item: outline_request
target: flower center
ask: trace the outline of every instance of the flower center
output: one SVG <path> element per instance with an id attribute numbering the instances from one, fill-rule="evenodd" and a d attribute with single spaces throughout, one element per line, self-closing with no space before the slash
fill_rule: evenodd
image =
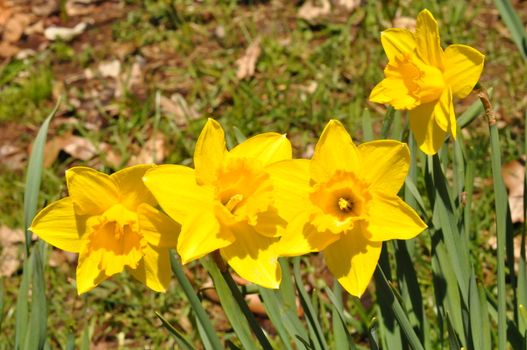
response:
<path id="1" fill-rule="evenodd" d="M 352 228 L 355 222 L 367 219 L 367 206 L 371 196 L 368 189 L 368 184 L 356 176 L 353 172 L 337 171 L 325 183 L 319 183 L 314 186 L 313 191 L 310 195 L 310 199 L 312 203 L 318 210 L 312 214 L 311 221 L 317 228 L 320 231 L 328 230 L 334 233 L 339 233 L 344 232 Z"/>
<path id="2" fill-rule="evenodd" d="M 249 159 L 240 159 L 236 158 L 230 160 L 219 173 L 216 188 L 216 197 L 221 205 L 219 212 L 221 219 L 226 223 L 231 223 L 247 221 L 253 226 L 256 222 L 259 214 L 268 210 L 272 203 L 272 185 L 270 177 L 259 163 Z"/>
<path id="3" fill-rule="evenodd" d="M 348 213 L 352 211 L 353 207 L 353 203 L 349 198 L 341 197 L 338 200 L 338 206 L 340 211 L 344 213 Z"/>
<path id="4" fill-rule="evenodd" d="M 234 213 L 237 207 L 243 200 L 244 196 L 241 194 L 236 194 L 234 195 L 229 197 L 226 201 L 224 200 L 221 201 L 224 206 L 232 213 Z"/>
<path id="5" fill-rule="evenodd" d="M 143 238 L 139 231 L 137 220 L 137 214 L 130 211 L 120 204 L 116 204 L 110 208 L 100 216 L 96 218 L 97 222 L 92 225 L 92 229 L 87 238 L 87 249 L 99 257 L 99 268 L 108 276 L 121 272 L 125 266 L 135 269 L 143 256 L 142 245 Z"/>
<path id="6" fill-rule="evenodd" d="M 402 80 L 410 95 L 414 97 L 422 103 L 427 103 L 439 99 L 446 86 L 442 71 L 437 67 L 425 63 L 415 54 L 406 54 L 398 56 L 391 62 L 387 66 L 385 70 L 385 74 L 387 78 L 389 77 Z"/>

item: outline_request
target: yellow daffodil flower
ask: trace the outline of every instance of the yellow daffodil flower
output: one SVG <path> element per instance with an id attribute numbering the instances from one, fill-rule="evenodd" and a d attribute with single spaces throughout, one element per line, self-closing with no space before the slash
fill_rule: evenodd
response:
<path id="1" fill-rule="evenodd" d="M 219 249 L 220 254 L 240 276 L 254 283 L 270 288 L 278 288 L 281 278 L 281 272 L 277 259 L 276 243 L 279 239 L 280 227 L 285 227 L 286 223 L 279 215 L 273 204 L 274 191 L 267 170 L 268 164 L 293 157 L 291 146 L 285 135 L 273 133 L 264 133 L 246 140 L 229 151 L 226 150 L 224 132 L 219 123 L 209 118 L 198 139 L 194 155 L 194 169 L 178 165 L 162 165 L 147 172 L 143 180 L 166 213 L 182 225 L 177 247 L 183 263 L 187 263 Z"/>
<path id="2" fill-rule="evenodd" d="M 484 55 L 472 47 L 457 44 L 448 46 L 445 51 L 441 48 L 437 22 L 428 10 L 423 10 L 418 14 L 415 33 L 404 29 L 392 28 L 381 33 L 381 42 L 388 59 L 388 63 L 384 71 L 385 77 L 371 92 L 369 99 L 374 102 L 389 104 L 399 110 L 409 110 L 410 127 L 421 150 L 430 155 L 437 153 L 447 133 L 455 139 L 456 135 L 456 120 L 452 100 L 453 96 L 463 98 L 469 94 L 480 78 L 484 62 Z"/>
<path id="3" fill-rule="evenodd" d="M 66 171 L 66 177 L 69 196 L 52 203 L 40 211 L 34 218 L 30 230 L 49 244 L 66 251 L 79 253 L 77 272 L 77 289 L 79 294 L 89 291 L 103 281 L 127 268 L 133 276 L 155 291 L 165 291 L 170 280 L 169 248 L 175 248 L 180 226 L 154 207 L 157 203 L 142 182 L 143 175 L 153 165 L 136 165 L 108 175 L 86 167 L 74 167 Z"/>
<path id="4" fill-rule="evenodd" d="M 279 162 L 270 166 L 269 170 L 276 192 L 276 205 L 289 223 L 279 244 L 282 256 L 294 256 L 312 252 L 322 251 L 329 269 L 347 291 L 351 294 L 360 297 L 370 281 L 379 258 L 383 241 L 394 239 L 411 239 L 427 227 L 414 210 L 397 196 L 408 172 L 410 155 L 406 145 L 398 141 L 386 140 L 368 142 L 356 147 L 351 138 L 339 121 L 331 120 L 325 128 L 317 144 L 312 160 L 294 160 Z"/>

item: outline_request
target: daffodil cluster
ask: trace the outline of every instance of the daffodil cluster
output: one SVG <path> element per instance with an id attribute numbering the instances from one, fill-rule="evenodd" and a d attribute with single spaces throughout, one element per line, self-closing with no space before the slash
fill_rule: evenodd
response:
<path id="1" fill-rule="evenodd" d="M 395 239 L 411 239 L 426 229 L 426 225 L 414 210 L 397 196 L 409 170 L 410 154 L 407 146 L 399 141 L 381 140 L 356 145 L 340 121 L 331 120 L 324 129 L 316 146 L 312 159 L 293 159 L 291 144 L 285 135 L 270 132 L 257 135 L 228 150 L 222 125 L 210 118 L 206 123 L 196 143 L 193 168 L 181 165 L 138 165 L 107 175 L 85 167 L 74 167 L 65 172 L 69 196 L 51 204 L 37 214 L 30 229 L 43 240 L 63 250 L 79 253 L 77 272 L 77 287 L 79 294 L 88 291 L 109 277 L 126 269 L 136 278 L 155 291 L 165 291 L 170 280 L 169 249 L 176 249 L 184 264 L 216 252 L 243 278 L 268 288 L 278 288 L 282 277 L 278 258 L 321 252 L 330 271 L 350 294 L 360 297 L 368 286 L 380 255 L 383 241 Z M 477 82 L 483 65 L 483 55 L 468 46 L 451 45 L 444 52 L 439 43 L 437 23 L 426 9 L 418 15 L 416 33 L 399 29 L 390 29 L 382 33 L 381 40 L 389 60 L 384 80 L 375 87 L 370 96 L 372 101 L 392 104 L 397 109 L 409 109 L 410 126 L 421 149 L 429 155 L 437 152 L 447 132 L 455 138 L 456 123 L 451 96 L 465 97 Z"/>
<path id="2" fill-rule="evenodd" d="M 198 139 L 194 156 L 194 168 L 178 165 L 142 165 L 124 169 L 110 176 L 85 167 L 75 167 L 65 172 L 69 196 L 46 207 L 35 218 L 30 229 L 47 242 L 63 250 L 80 253 L 77 271 L 78 293 L 86 292 L 107 278 L 126 269 L 153 290 L 164 291 L 169 281 L 169 248 L 175 248 L 185 264 L 216 251 L 243 278 L 267 288 L 279 288 L 281 273 L 278 258 L 322 251 L 329 268 L 340 282 L 351 294 L 360 296 L 369 284 L 384 240 L 413 238 L 427 227 L 412 208 L 396 196 L 407 174 L 410 158 L 408 148 L 401 142 L 384 140 L 367 143 L 356 147 L 340 122 L 333 120 L 328 123 L 319 140 L 312 160 L 292 159 L 292 147 L 286 136 L 275 133 L 264 133 L 246 140 L 231 150 L 226 150 L 224 132 L 219 123 L 209 118 Z"/>

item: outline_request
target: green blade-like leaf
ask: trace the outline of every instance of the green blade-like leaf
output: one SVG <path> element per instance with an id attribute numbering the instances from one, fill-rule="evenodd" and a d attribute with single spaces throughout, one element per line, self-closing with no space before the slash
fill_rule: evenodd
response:
<path id="1" fill-rule="evenodd" d="M 206 334 L 207 341 L 213 349 L 218 350 L 223 349 L 221 342 L 217 336 L 207 314 L 204 309 L 192 286 L 186 277 L 180 262 L 174 255 L 172 252 L 169 252 L 172 270 L 183 290 L 195 314 L 199 324 L 203 329 L 203 333 Z"/>
<path id="2" fill-rule="evenodd" d="M 214 283 L 215 288 L 225 313 L 243 347 L 249 349 L 253 348 L 256 340 L 252 337 L 249 325 L 238 304 L 232 295 L 231 291 L 225 280 L 223 278 L 220 271 L 214 262 L 209 260 L 207 257 L 200 260 L 200 261 L 210 275 Z"/>
<path id="3" fill-rule="evenodd" d="M 57 111 L 60 105 L 60 99 L 53 110 L 45 120 L 40 128 L 33 144 L 27 170 L 24 197 L 24 218 L 25 240 L 26 256 L 29 256 L 30 245 L 31 241 L 31 233 L 28 229 L 36 213 L 38 204 L 38 197 L 40 189 L 41 180 L 44 155 L 44 148 L 46 141 L 48 128 L 51 120 Z"/>
<path id="4" fill-rule="evenodd" d="M 524 27 L 519 17 L 516 13 L 509 0 L 494 0 L 497 8 L 503 21 L 508 28 L 511 34 L 512 39 L 515 43 L 524 59 L 527 59 L 527 34 Z"/>
<path id="5" fill-rule="evenodd" d="M 313 305 L 309 296 L 307 292 L 300 273 L 300 258 L 293 258 L 293 268 L 295 280 L 296 287 L 299 294 L 301 303 L 308 323 L 309 328 L 315 337 L 313 344 L 316 349 L 329 349 L 321 326 L 318 319 L 318 315 L 317 310 Z"/>
<path id="6" fill-rule="evenodd" d="M 377 284 L 377 288 L 379 288 L 380 294 L 384 296 L 389 304 L 390 304 L 393 312 L 400 326 L 402 331 L 406 338 L 410 346 L 415 350 L 424 350 L 423 346 L 413 328 L 407 316 L 406 311 L 402 307 L 398 300 L 383 271 L 378 264 L 375 274 L 379 277 L 375 280 L 381 282 Z"/>
<path id="7" fill-rule="evenodd" d="M 33 265 L 30 258 L 26 259 L 23 265 L 23 272 L 20 285 L 17 296 L 16 307 L 16 314 L 15 337 L 15 349 L 21 349 L 25 341 L 26 336 L 28 327 L 29 315 L 28 295 L 29 289 L 32 273 Z"/>
<path id="8" fill-rule="evenodd" d="M 159 313 L 155 311 L 155 315 L 159 318 L 162 323 L 162 324 L 174 337 L 174 338 L 178 344 L 182 349 L 190 350 L 194 350 L 195 349 L 190 342 L 186 339 L 184 335 L 183 335 Z"/>
<path id="9" fill-rule="evenodd" d="M 271 322 L 277 331 L 285 349 L 292 350 L 291 340 L 298 341 L 298 340 L 294 338 L 295 334 L 294 329 L 288 323 L 288 318 L 283 309 L 276 291 L 260 287 L 259 292 L 263 300 L 264 306 Z"/>
<path id="10" fill-rule="evenodd" d="M 37 349 L 43 349 L 46 342 L 47 330 L 47 308 L 45 292 L 43 261 L 41 255 L 42 248 L 38 247 L 38 249 L 34 249 L 32 253 L 31 261 L 33 265 L 32 272 L 33 272 L 31 296 L 32 300 L 31 305 L 31 311 L 29 323 L 29 326 L 25 340 L 25 344 L 24 348 L 28 350 Z M 40 241 L 37 245 L 45 245 L 44 241 Z"/>

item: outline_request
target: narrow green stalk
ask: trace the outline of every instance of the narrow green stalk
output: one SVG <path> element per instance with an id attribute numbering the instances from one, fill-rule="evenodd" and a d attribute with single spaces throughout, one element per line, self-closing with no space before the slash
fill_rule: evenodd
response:
<path id="1" fill-rule="evenodd" d="M 220 350 L 224 348 L 216 334 L 207 314 L 204 309 L 192 286 L 187 278 L 179 261 L 174 255 L 173 253 L 170 253 L 170 258 L 172 269 L 187 298 L 190 303 L 192 308 L 195 313 L 198 320 L 206 334 L 210 344 L 211 344 L 213 349 Z"/>
<path id="2" fill-rule="evenodd" d="M 250 310 L 244 298 L 232 277 L 221 257 L 217 252 L 213 253 L 214 261 L 218 267 L 234 298 L 242 311 L 259 342 L 262 346 L 264 350 L 272 350 L 272 347 L 260 326 L 255 318 L 253 314 Z"/>
<path id="3" fill-rule="evenodd" d="M 506 232 L 507 197 L 504 183 L 501 174 L 501 155 L 498 130 L 496 123 L 496 118 L 487 94 L 484 90 L 480 90 L 478 95 L 483 105 L 489 126 L 490 136 L 491 156 L 491 160 L 495 198 L 496 222 L 497 246 L 497 272 L 498 298 L 497 302 L 498 306 L 498 349 L 502 350 L 506 349 L 507 337 L 506 298 L 505 264 Z"/>

